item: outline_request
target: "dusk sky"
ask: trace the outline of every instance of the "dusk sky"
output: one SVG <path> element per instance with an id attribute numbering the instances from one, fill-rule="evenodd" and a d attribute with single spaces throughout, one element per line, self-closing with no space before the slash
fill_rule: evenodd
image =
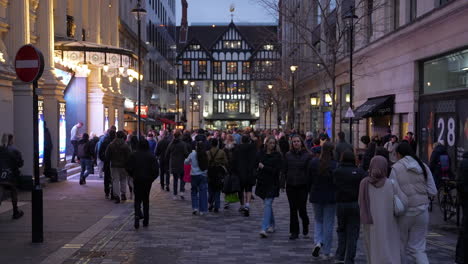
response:
<path id="1" fill-rule="evenodd" d="M 259 4 L 259 0 L 188 0 L 188 19 L 189 25 L 192 23 L 229 23 L 231 19 L 230 16 L 229 8 L 231 4 L 235 4 L 234 22 L 249 23 L 276 23 L 276 19 L 263 7 Z M 177 25 L 180 25 L 181 13 L 181 0 L 176 0 L 177 6 Z"/>

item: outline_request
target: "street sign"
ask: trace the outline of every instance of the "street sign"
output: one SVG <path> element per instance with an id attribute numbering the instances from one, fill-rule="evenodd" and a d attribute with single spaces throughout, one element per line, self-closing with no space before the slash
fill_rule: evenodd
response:
<path id="1" fill-rule="evenodd" d="M 15 70 L 17 75 L 20 80 L 24 82 L 29 83 L 36 81 L 41 77 L 44 69 L 44 59 L 42 53 L 32 45 L 23 45 L 18 51 L 15 58 Z"/>
<path id="2" fill-rule="evenodd" d="M 353 110 L 352 111 L 351 107 L 349 107 L 345 115 L 346 118 L 354 118 L 355 116 Z"/>

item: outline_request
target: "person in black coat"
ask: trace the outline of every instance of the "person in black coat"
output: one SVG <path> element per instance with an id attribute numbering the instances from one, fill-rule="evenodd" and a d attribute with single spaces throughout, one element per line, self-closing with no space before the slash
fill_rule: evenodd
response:
<path id="1" fill-rule="evenodd" d="M 160 169 L 160 174 L 161 176 L 160 181 L 161 189 L 163 190 L 165 189 L 168 193 L 170 190 L 170 183 L 169 164 L 169 160 L 166 154 L 167 149 L 171 141 L 171 139 L 167 133 L 169 132 L 165 131 L 162 131 L 161 130 L 162 138 L 158 143 L 155 152 L 155 154 L 159 161 Z"/>
<path id="2" fill-rule="evenodd" d="M 270 136 L 265 143 L 264 150 L 260 152 L 258 159 L 257 180 L 257 184 L 255 194 L 264 200 L 264 210 L 262 228 L 259 235 L 263 238 L 267 238 L 267 233 L 273 233 L 274 231 L 275 223 L 272 206 L 274 198 L 279 196 L 280 183 L 279 174 L 281 168 L 282 158 L 278 150 L 278 145 L 276 140 L 274 137 Z"/>
<path id="3" fill-rule="evenodd" d="M 351 151 L 347 151 L 342 154 L 341 162 L 338 167 L 333 173 L 333 178 L 336 188 L 336 207 L 337 225 L 338 245 L 335 257 L 337 261 L 343 261 L 343 263 L 354 263 L 354 259 L 356 254 L 356 248 L 360 230 L 360 214 L 358 200 L 360 181 L 367 175 L 364 171 L 356 166 L 355 161 L 355 155 Z"/>
<path id="4" fill-rule="evenodd" d="M 460 231 L 456 249 L 456 258 L 455 262 L 460 264 L 465 263 L 466 257 L 468 253 L 468 215 L 465 213 L 468 212 L 468 151 L 463 153 L 463 158 L 459 165 L 457 176 L 457 189 L 460 196 L 463 214 L 462 225 Z"/>
<path id="5" fill-rule="evenodd" d="M 309 219 L 307 213 L 307 198 L 309 190 L 308 186 L 309 182 L 307 170 L 308 170 L 308 164 L 311 158 L 311 154 L 306 149 L 305 145 L 300 137 L 301 136 L 292 136 L 292 146 L 290 151 L 286 153 L 283 165 L 284 165 L 283 177 L 281 185 L 282 189 L 286 184 L 286 192 L 289 204 L 290 212 L 290 239 L 293 240 L 298 238 L 299 232 L 299 227 L 298 212 L 302 220 L 303 230 L 303 235 L 307 237 L 309 230 Z"/>
<path id="6" fill-rule="evenodd" d="M 313 204 L 314 216 L 315 220 L 314 227 L 315 231 L 314 236 L 315 245 L 312 256 L 318 257 L 321 249 L 323 246 L 323 254 L 325 258 L 329 258 L 331 253 L 332 241 L 335 216 L 336 202 L 335 196 L 336 192 L 336 187 L 333 181 L 333 171 L 337 168 L 337 163 L 333 158 L 334 147 L 332 143 L 326 141 L 322 146 L 322 151 L 319 158 L 315 158 L 310 162 L 309 169 L 310 188 L 309 201 Z"/>
<path id="7" fill-rule="evenodd" d="M 143 218 L 143 226 L 148 226 L 149 222 L 149 198 L 153 181 L 159 176 L 159 167 L 158 162 L 154 156 L 149 150 L 149 144 L 147 140 L 143 138 L 141 138 L 138 143 L 137 151 L 132 153 L 127 164 L 127 171 L 129 175 L 133 180 L 135 198 L 134 202 L 135 218 L 135 222 L 134 226 L 137 230 L 139 227 L 139 220 Z M 143 204 L 143 212 L 141 212 L 141 204 Z"/>
<path id="8" fill-rule="evenodd" d="M 115 197 L 112 195 L 112 179 L 110 169 L 110 160 L 106 159 L 106 155 L 105 155 L 107 148 L 110 144 L 116 137 L 116 131 L 113 129 L 109 129 L 106 134 L 102 139 L 102 141 L 98 148 L 98 155 L 100 160 L 104 162 L 103 170 L 104 174 L 104 186 L 105 198 L 108 199 L 114 200 Z"/>
<path id="9" fill-rule="evenodd" d="M 248 135 L 243 135 L 241 139 L 241 144 L 235 147 L 233 155 L 232 166 L 232 173 L 239 178 L 240 186 L 240 192 L 239 197 L 241 205 L 240 211 L 244 213 L 244 216 L 249 216 L 250 205 L 252 190 L 256 180 L 254 176 L 256 153 L 256 146 L 250 143 L 250 139 Z"/>
<path id="10" fill-rule="evenodd" d="M 48 178 L 53 178 L 51 177 L 56 176 L 56 171 L 55 173 L 52 171 L 51 158 L 53 147 L 52 139 L 51 134 L 47 126 L 47 124 L 45 120 L 44 123 L 44 157 L 43 161 L 44 165 L 44 176 Z M 57 179 L 50 179 L 55 181 Z"/>
<path id="11" fill-rule="evenodd" d="M 437 189 L 440 185 L 442 178 L 452 178 L 452 172 L 450 169 L 450 167 L 443 169 L 441 165 L 441 156 L 446 156 L 446 160 L 448 160 L 448 164 L 450 165 L 451 164 L 451 160 L 449 154 L 448 154 L 446 146 L 443 145 L 439 143 L 436 143 L 436 145 L 431 154 L 429 163 L 429 167 L 434 178 L 435 183 L 437 187 Z"/>

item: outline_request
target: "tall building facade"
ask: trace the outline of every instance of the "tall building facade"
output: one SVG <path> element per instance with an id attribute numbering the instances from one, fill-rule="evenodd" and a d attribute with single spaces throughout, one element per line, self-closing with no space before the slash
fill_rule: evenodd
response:
<path id="1" fill-rule="evenodd" d="M 159 73 L 154 81 L 150 82 L 148 77 L 154 74 L 147 57 L 153 54 L 160 54 L 148 40 L 151 31 L 146 29 L 150 21 L 158 21 L 157 13 L 148 10 L 153 1 L 141 1 L 140 5 L 148 11 L 148 15 L 141 22 L 142 58 L 142 73 L 137 73 L 137 21 L 130 11 L 137 6 L 137 0 L 9 0 L 0 2 L 0 18 L 3 30 L 0 38 L 1 66 L 0 77 L 1 111 L 8 114 L 3 123 L 0 133 L 13 133 L 16 137 L 16 145 L 23 153 L 25 164 L 22 172 L 26 175 L 32 175 L 33 140 L 32 129 L 32 87 L 17 80 L 13 70 L 15 53 L 22 45 L 33 44 L 43 52 L 45 63 L 44 73 L 39 83 L 39 104 L 40 158 L 43 153 L 43 142 L 42 133 L 45 123 L 51 133 L 53 147 L 52 156 L 52 166 L 60 171 L 64 168 L 66 156 L 71 150 L 69 134 L 72 126 L 81 120 L 84 124 L 82 131 L 99 135 L 112 125 L 131 131 L 135 130 L 136 78 L 142 78 L 142 105 L 150 107 L 161 102 L 154 99 L 169 88 L 156 85 L 163 76 Z M 164 22 L 175 21 L 175 8 L 174 1 L 154 1 L 163 2 L 157 12 L 165 12 Z M 156 124 L 156 112 L 153 118 L 148 114 L 145 125 Z M 174 80 L 173 68 L 169 67 L 165 78 Z M 173 34 L 163 35 L 169 45 L 174 42 Z M 173 60 L 164 58 L 157 62 L 173 64 Z M 171 29 L 175 31 L 174 22 Z"/>
<path id="2" fill-rule="evenodd" d="M 178 69 L 179 103 L 181 121 L 186 121 L 186 128 L 205 128 L 216 129 L 238 127 L 277 127 L 277 112 L 268 90 L 277 83 L 281 53 L 277 38 L 277 25 L 237 25 L 232 21 L 227 25 L 212 24 L 208 25 L 194 25 L 188 26 L 186 17 L 188 4 L 184 3 L 184 7 L 181 26 L 178 31 L 178 54 L 177 59 Z"/>
<path id="3" fill-rule="evenodd" d="M 466 76 L 468 68 L 468 59 L 466 51 L 468 46 L 467 21 L 468 2 L 453 0 L 428 1 L 422 0 L 371 0 L 337 1 L 323 0 L 319 1 L 283 0 L 281 4 L 282 12 L 283 65 L 290 65 L 295 63 L 299 64 L 297 101 L 300 106 L 301 117 L 299 121 L 308 131 L 322 128 L 331 129 L 331 121 L 329 117 L 331 109 L 327 101 L 336 103 L 335 130 L 349 133 L 349 124 L 345 114 L 352 101 L 355 118 L 353 124 L 353 142 L 356 147 L 363 147 L 358 139 L 363 135 L 376 136 L 383 136 L 389 128 L 401 139 L 408 132 L 414 132 L 419 145 L 418 152 L 426 161 L 431 153 L 433 143 L 438 142 L 446 145 L 454 161 L 468 148 L 467 118 L 462 95 L 467 95 L 468 87 Z M 342 25 L 346 25 L 344 18 L 349 12 L 350 6 L 355 13 L 353 37 L 354 50 L 352 97 L 350 96 L 349 69 L 349 26 L 340 31 Z M 312 32 L 311 48 L 304 45 L 294 45 L 294 40 L 301 38 L 302 31 L 292 25 L 291 13 L 293 5 L 297 11 L 295 19 L 308 26 L 309 32 Z M 323 55 L 337 54 L 337 58 L 334 70 L 335 82 L 332 88 L 329 74 L 324 73 L 324 66 L 330 66 L 322 64 Z M 334 40 L 339 40 L 341 44 L 332 47 L 329 31 L 335 27 Z M 333 88 L 335 92 L 335 100 L 329 101 L 326 97 Z M 335 52 L 330 52 L 330 48 L 335 48 Z M 314 15 L 306 17 L 307 12 Z"/>

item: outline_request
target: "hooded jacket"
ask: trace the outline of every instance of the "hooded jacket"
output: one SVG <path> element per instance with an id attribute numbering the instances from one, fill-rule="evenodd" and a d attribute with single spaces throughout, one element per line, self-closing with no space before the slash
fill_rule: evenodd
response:
<path id="1" fill-rule="evenodd" d="M 116 138 L 111 142 L 107 148 L 106 153 L 106 158 L 110 163 L 111 168 L 126 168 L 127 162 L 131 153 L 131 151 L 130 147 L 126 144 L 124 140 L 119 138 Z"/>
<path id="2" fill-rule="evenodd" d="M 255 185 L 256 179 L 254 176 L 256 157 L 256 145 L 248 143 L 242 143 L 244 144 L 237 145 L 234 150 L 233 154 L 232 165 L 232 173 L 238 176 L 242 185 L 251 185 L 251 186 Z"/>
<path id="3" fill-rule="evenodd" d="M 311 156 L 306 150 L 302 150 L 297 152 L 292 150 L 286 153 L 285 157 L 284 168 L 284 173 L 286 184 L 292 186 L 307 185 L 311 183 L 308 178 L 308 164 L 311 158 Z"/>
<path id="4" fill-rule="evenodd" d="M 396 162 L 392 167 L 390 178 L 398 181 L 398 183 L 403 193 L 407 196 L 409 208 L 414 208 L 423 205 L 429 204 L 429 196 L 435 196 L 437 192 L 432 174 L 429 168 L 424 163 L 424 167 L 427 173 L 427 181 L 425 178 L 421 167 L 415 159 L 409 156 L 405 156 L 405 157 Z"/>

